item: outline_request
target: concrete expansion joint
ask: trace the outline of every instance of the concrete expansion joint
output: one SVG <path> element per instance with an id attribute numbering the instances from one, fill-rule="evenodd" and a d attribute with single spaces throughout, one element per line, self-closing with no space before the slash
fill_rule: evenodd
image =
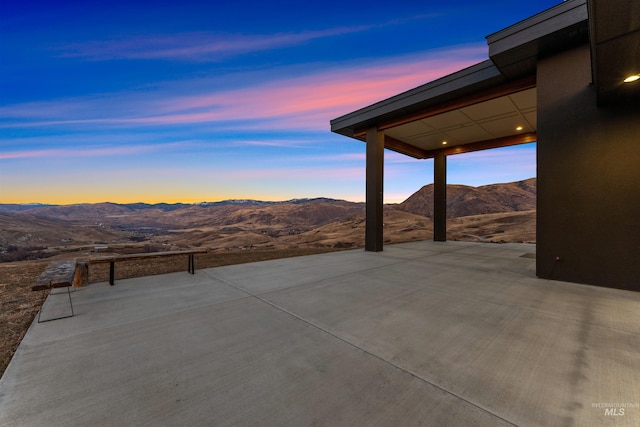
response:
<path id="1" fill-rule="evenodd" d="M 429 385 L 441 391 L 467 403 L 515 427 L 518 427 L 516 424 L 489 410 L 445 388 L 422 377 L 417 374 L 359 346 L 312 322 L 297 315 L 271 302 L 256 296 L 259 300 L 288 315 L 327 335 L 343 343 L 352 348 L 354 348 L 371 357 L 379 361 L 416 379 L 421 382 Z"/>
<path id="2" fill-rule="evenodd" d="M 392 362 L 355 344 L 340 336 L 274 303 L 263 298 L 259 295 L 252 294 L 233 283 L 214 274 L 209 272 L 204 272 L 209 276 L 245 293 L 249 296 L 296 320 L 297 320 L 322 333 L 383 363 L 423 383 L 427 384 L 472 406 L 495 417 L 512 426 L 517 427 L 517 424 L 510 421 L 486 408 L 463 397 L 445 388 L 422 377 L 415 373 Z M 378 269 L 383 267 L 376 267 L 364 271 L 369 271 Z"/>
<path id="3" fill-rule="evenodd" d="M 215 280 L 222 282 L 243 293 L 247 295 L 247 297 L 255 297 L 255 295 L 254 295 L 230 281 L 216 275 L 210 272 L 204 270 L 204 274 Z"/>
<path id="4" fill-rule="evenodd" d="M 408 259 L 404 258 L 392 263 L 384 264 L 366 269 L 358 270 L 358 273 L 363 273 L 386 269 L 390 266 L 405 264 L 410 261 L 413 261 L 421 258 L 419 257 Z M 258 294 L 253 294 L 250 292 L 229 281 L 210 272 L 204 270 L 204 274 L 215 280 L 218 280 L 250 296 L 255 296 Z M 310 286 L 326 281 L 327 277 L 321 278 L 323 279 L 302 283 L 287 287 L 286 289 L 305 287 Z M 329 277 L 333 280 L 349 276 L 355 273 L 353 271 Z M 261 293 L 259 295 L 264 295 L 280 291 L 284 288 L 278 288 L 280 289 L 275 289 Z"/>

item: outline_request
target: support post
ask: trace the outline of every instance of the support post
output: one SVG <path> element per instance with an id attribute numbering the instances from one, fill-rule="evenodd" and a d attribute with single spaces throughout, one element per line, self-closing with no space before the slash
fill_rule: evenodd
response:
<path id="1" fill-rule="evenodd" d="M 115 280 L 115 261 L 111 260 L 110 263 L 110 277 L 109 282 L 111 286 L 114 286 Z"/>
<path id="2" fill-rule="evenodd" d="M 446 204 L 447 200 L 446 193 L 446 155 L 442 153 L 438 153 L 434 158 L 434 208 L 433 212 L 434 230 L 434 241 L 446 241 L 446 223 L 447 211 Z"/>
<path id="3" fill-rule="evenodd" d="M 383 250 L 383 180 L 384 158 L 384 132 L 378 131 L 377 127 L 367 128 L 366 149 L 366 219 L 365 242 L 365 250 L 376 252 Z"/>

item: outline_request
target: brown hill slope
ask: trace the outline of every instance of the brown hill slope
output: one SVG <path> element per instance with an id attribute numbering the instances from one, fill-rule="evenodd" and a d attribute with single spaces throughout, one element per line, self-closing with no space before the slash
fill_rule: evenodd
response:
<path id="1" fill-rule="evenodd" d="M 0 261 L 11 261 L 45 256 L 90 245 L 102 244 L 115 241 L 124 242 L 129 240 L 129 233 L 119 232 L 111 229 L 90 225 L 80 224 L 56 218 L 46 218 L 23 212 L 0 212 Z"/>
<path id="2" fill-rule="evenodd" d="M 502 184 L 495 184 L 477 187 L 458 185 L 447 185 L 447 214 L 449 218 L 492 213 L 532 210 L 536 208 L 536 177 L 527 180 Z M 433 183 L 423 187 L 403 202 L 397 205 L 397 209 L 432 218 L 433 214 Z"/>
<path id="3" fill-rule="evenodd" d="M 168 222 L 182 225 L 186 228 L 214 226 L 233 226 L 243 230 L 262 231 L 287 229 L 294 230 L 299 228 L 306 230 L 320 226 L 344 217 L 350 216 L 364 212 L 364 204 L 330 199 L 312 199 L 301 201 L 293 201 L 277 203 L 259 203 L 253 204 L 235 203 L 206 206 L 192 206 L 170 212 L 165 215 Z"/>
<path id="4" fill-rule="evenodd" d="M 352 217 L 341 219 L 298 235 L 282 237 L 278 239 L 280 243 L 286 244 L 290 247 L 322 247 L 345 248 L 363 247 L 365 236 L 365 215 L 357 215 Z M 416 240 L 423 240 L 430 239 L 433 234 L 433 225 L 431 220 L 426 217 L 394 209 L 384 209 L 384 238 L 386 243 L 395 243 Z"/>
<path id="5" fill-rule="evenodd" d="M 448 220 L 447 235 L 448 239 L 453 240 L 491 242 L 499 243 L 504 242 L 513 242 L 536 243 L 536 210 L 524 211 L 497 213 L 477 215 L 454 218 Z"/>
<path id="6" fill-rule="evenodd" d="M 514 242 L 535 243 L 535 227 L 536 215 L 535 211 L 521 211 L 468 216 L 449 219 L 447 230 L 448 240 L 491 242 L 499 243 L 504 242 Z M 271 240 L 270 245 L 276 248 L 298 247 L 305 248 L 318 248 L 323 247 L 340 248 L 355 248 L 364 246 L 365 233 L 365 215 L 358 215 L 353 217 L 340 220 L 298 235 L 282 237 Z M 387 208 L 384 212 L 384 243 L 389 244 L 413 241 L 429 240 L 433 238 L 433 221 L 429 218 L 392 208 Z"/>
<path id="7" fill-rule="evenodd" d="M 60 245 L 73 242 L 105 242 L 125 238 L 123 234 L 112 230 L 88 225 L 81 225 L 60 219 L 39 217 L 31 214 L 0 212 L 0 246 L 45 246 Z"/>

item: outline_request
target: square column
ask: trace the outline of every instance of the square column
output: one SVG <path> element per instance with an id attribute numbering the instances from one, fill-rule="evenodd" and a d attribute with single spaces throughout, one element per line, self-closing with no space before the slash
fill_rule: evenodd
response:
<path id="1" fill-rule="evenodd" d="M 377 252 L 383 250 L 383 180 L 384 158 L 384 133 L 375 127 L 367 129 L 366 140 L 366 218 L 365 241 L 365 250 Z"/>
<path id="2" fill-rule="evenodd" d="M 446 192 L 446 187 L 447 183 L 446 176 L 446 155 L 442 153 L 438 153 L 434 158 L 434 208 L 433 212 L 434 232 L 434 241 L 446 241 L 446 224 L 447 210 L 446 205 L 447 201 Z"/>

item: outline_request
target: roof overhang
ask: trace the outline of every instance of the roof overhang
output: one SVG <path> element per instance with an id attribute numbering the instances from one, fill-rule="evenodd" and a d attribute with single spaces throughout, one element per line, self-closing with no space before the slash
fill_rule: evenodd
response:
<path id="1" fill-rule="evenodd" d="M 535 79 L 524 78 L 517 81 L 498 85 L 471 95 L 459 97 L 455 99 L 421 111 L 391 120 L 379 123 L 377 129 L 385 132 L 385 146 L 390 149 L 413 157 L 422 159 L 435 157 L 438 153 L 455 154 L 535 141 L 536 123 L 536 96 Z M 366 130 L 355 132 L 354 137 L 362 139 L 366 138 Z"/>
<path id="2" fill-rule="evenodd" d="M 331 131 L 365 141 L 367 129 L 373 127 L 385 131 L 385 148 L 417 158 L 431 158 L 443 150 L 448 154 L 452 154 L 535 141 L 535 76 L 529 76 L 513 81 L 506 80 L 491 61 L 487 60 L 481 63 L 331 121 Z M 507 121 L 513 122 L 508 125 L 509 132 L 504 130 Z M 447 147 L 441 147 L 443 141 L 447 141 Z M 523 129 L 514 130 L 520 125 Z M 504 127 L 499 131 L 496 126 Z"/>
<path id="3" fill-rule="evenodd" d="M 420 113 L 463 97 L 472 95 L 477 92 L 490 89 L 506 81 L 492 61 L 488 60 L 475 65 L 382 101 L 376 103 L 335 119 L 331 121 L 331 131 L 352 137 L 372 126 L 378 126 L 385 122 L 394 122 Z"/>
<path id="4" fill-rule="evenodd" d="M 416 88 L 332 120 L 331 131 L 365 141 L 367 129 L 374 127 L 385 132 L 385 147 L 416 158 L 432 158 L 438 153 L 453 154 L 531 142 L 536 140 L 536 66 L 538 58 L 588 41 L 587 7 L 586 0 L 570 0 L 487 37 L 490 59 Z"/>

